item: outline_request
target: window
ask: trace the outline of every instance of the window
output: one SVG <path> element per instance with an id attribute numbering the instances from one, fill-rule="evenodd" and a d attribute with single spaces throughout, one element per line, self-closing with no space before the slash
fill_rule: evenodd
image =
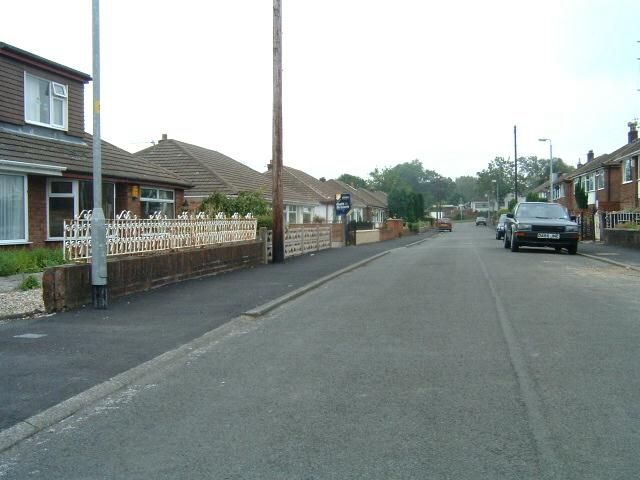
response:
<path id="1" fill-rule="evenodd" d="M 67 86 L 61 84 L 36 77 L 25 72 L 25 119 L 28 123 L 32 123 L 62 129 L 67 129 L 67 107 L 68 97 Z"/>
<path id="2" fill-rule="evenodd" d="M 302 211 L 303 217 L 303 223 L 311 223 L 312 219 L 312 213 L 313 209 L 309 207 L 303 207 Z"/>
<path id="3" fill-rule="evenodd" d="M 93 206 L 93 186 L 92 181 L 59 179 L 49 179 L 47 187 L 47 195 L 48 199 L 47 210 L 47 239 L 59 239 L 63 237 L 64 221 L 72 219 L 84 210 L 91 210 Z M 103 211 L 106 218 L 115 218 L 115 185 L 111 183 L 103 183 L 102 192 Z"/>
<path id="4" fill-rule="evenodd" d="M 590 174 L 586 176 L 585 177 L 585 191 L 587 192 L 594 191 L 595 187 L 594 174 Z"/>
<path id="5" fill-rule="evenodd" d="M 297 217 L 297 206 L 289 205 L 285 205 L 285 211 L 284 213 L 285 219 L 284 219 L 286 224 L 294 224 L 298 222 Z"/>
<path id="6" fill-rule="evenodd" d="M 147 218 L 156 213 L 160 213 L 169 218 L 174 218 L 175 214 L 174 191 L 172 190 L 148 187 L 141 187 L 140 192 L 140 196 L 141 210 L 143 218 Z"/>
<path id="7" fill-rule="evenodd" d="M 632 181 L 632 158 L 628 158 L 623 161 L 623 183 L 627 183 Z"/>
<path id="8" fill-rule="evenodd" d="M 17 243 L 22 243 L 27 242 L 27 181 L 25 175 L 14 175 L 0 174 L 0 244 Z"/>
<path id="9" fill-rule="evenodd" d="M 596 187 L 597 190 L 603 190 L 605 187 L 604 171 L 602 170 L 598 170 L 595 175 L 595 179 Z"/>

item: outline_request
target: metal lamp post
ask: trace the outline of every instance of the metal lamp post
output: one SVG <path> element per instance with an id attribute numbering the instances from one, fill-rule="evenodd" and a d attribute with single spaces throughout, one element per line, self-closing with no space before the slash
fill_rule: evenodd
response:
<path id="1" fill-rule="evenodd" d="M 499 183 L 496 179 L 492 179 L 491 182 L 496 184 L 496 211 L 499 211 L 500 206 L 499 203 Z"/>
<path id="2" fill-rule="evenodd" d="M 549 142 L 549 148 L 550 152 L 549 157 L 549 169 L 550 173 L 549 182 L 550 183 L 549 188 L 549 193 L 548 202 L 553 202 L 553 166 L 552 161 L 553 157 L 552 152 L 552 142 L 550 138 L 540 138 L 539 141 L 544 142 Z"/>

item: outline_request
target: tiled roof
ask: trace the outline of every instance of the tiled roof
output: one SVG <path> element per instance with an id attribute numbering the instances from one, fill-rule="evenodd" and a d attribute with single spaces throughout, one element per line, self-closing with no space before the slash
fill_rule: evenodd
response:
<path id="1" fill-rule="evenodd" d="M 627 144 L 615 151 L 609 154 L 609 160 L 605 161 L 607 165 L 615 165 L 620 164 L 622 160 L 630 156 L 634 155 L 638 155 L 640 152 L 640 139 L 635 141 Z"/>
<path id="2" fill-rule="evenodd" d="M 66 167 L 68 172 L 91 175 L 93 171 L 92 146 L 93 138 L 90 134 L 85 134 L 83 138 L 76 141 L 61 141 L 28 134 L 17 133 L 0 131 L 0 159 L 14 161 Z M 191 185 L 188 181 L 174 174 L 167 170 L 135 157 L 130 153 L 102 140 L 102 176 L 145 183 L 162 184 L 187 188 Z"/>
<path id="3" fill-rule="evenodd" d="M 591 161 L 586 163 L 574 171 L 567 175 L 567 179 L 572 179 L 586 174 L 596 170 L 600 168 L 611 158 L 609 154 L 604 154 L 595 158 Z"/>
<path id="4" fill-rule="evenodd" d="M 236 195 L 245 191 L 267 190 L 264 182 L 264 178 L 260 173 L 241 163 L 219 152 L 171 139 L 166 139 L 153 146 L 133 154 L 138 158 L 144 159 L 154 164 L 159 165 L 187 179 L 193 184 L 193 188 L 187 191 L 187 195 L 206 197 L 217 191 L 226 195 Z"/>
<path id="5" fill-rule="evenodd" d="M 282 175 L 283 191 L 283 200 L 285 204 L 317 205 L 323 201 L 326 202 L 326 198 L 313 189 L 309 187 L 304 183 L 300 181 L 298 177 L 292 173 L 290 167 L 283 167 Z M 271 199 L 272 195 L 272 170 L 269 170 L 263 174 L 264 182 L 267 190 L 265 196 Z"/>

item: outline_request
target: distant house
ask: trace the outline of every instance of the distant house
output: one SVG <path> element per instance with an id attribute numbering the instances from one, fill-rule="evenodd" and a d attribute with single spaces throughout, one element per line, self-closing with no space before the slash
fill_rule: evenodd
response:
<path id="1" fill-rule="evenodd" d="M 189 181 L 194 186 L 185 191 L 184 197 L 189 210 L 196 210 L 202 201 L 214 193 L 221 193 L 227 196 L 234 197 L 242 192 L 255 191 L 262 191 L 266 193 L 267 188 L 264 177 L 258 172 L 243 164 L 219 152 L 173 139 L 169 139 L 167 134 L 163 134 L 157 144 L 135 153 L 135 157 L 171 171 Z"/>
<path id="2" fill-rule="evenodd" d="M 57 245 L 63 238 L 63 221 L 93 207 L 92 161 L 92 137 L 84 131 L 84 85 L 91 80 L 90 76 L 7 44 L 0 44 L 0 246 L 14 245 L 33 246 Z M 159 210 L 172 217 L 182 202 L 184 188 L 191 187 L 189 182 L 171 172 L 135 158 L 129 153 L 106 142 L 102 142 L 103 208 L 106 218 L 113 218 L 119 211 L 126 210 L 142 217 Z"/>

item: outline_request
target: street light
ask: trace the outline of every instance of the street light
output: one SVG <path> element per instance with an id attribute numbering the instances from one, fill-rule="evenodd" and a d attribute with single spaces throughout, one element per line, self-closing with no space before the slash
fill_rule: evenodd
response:
<path id="1" fill-rule="evenodd" d="M 499 184 L 497 180 L 496 179 L 492 179 L 491 182 L 496 184 L 496 211 L 498 211 L 500 207 L 499 202 Z"/>
<path id="2" fill-rule="evenodd" d="M 549 143 L 550 154 L 549 155 L 549 169 L 550 173 L 549 182 L 550 183 L 549 188 L 549 193 L 548 202 L 552 202 L 553 200 L 553 168 L 552 161 L 553 157 L 552 152 L 552 143 L 551 139 L 547 138 L 540 138 L 539 140 L 540 142 L 544 142 L 548 141 Z"/>

